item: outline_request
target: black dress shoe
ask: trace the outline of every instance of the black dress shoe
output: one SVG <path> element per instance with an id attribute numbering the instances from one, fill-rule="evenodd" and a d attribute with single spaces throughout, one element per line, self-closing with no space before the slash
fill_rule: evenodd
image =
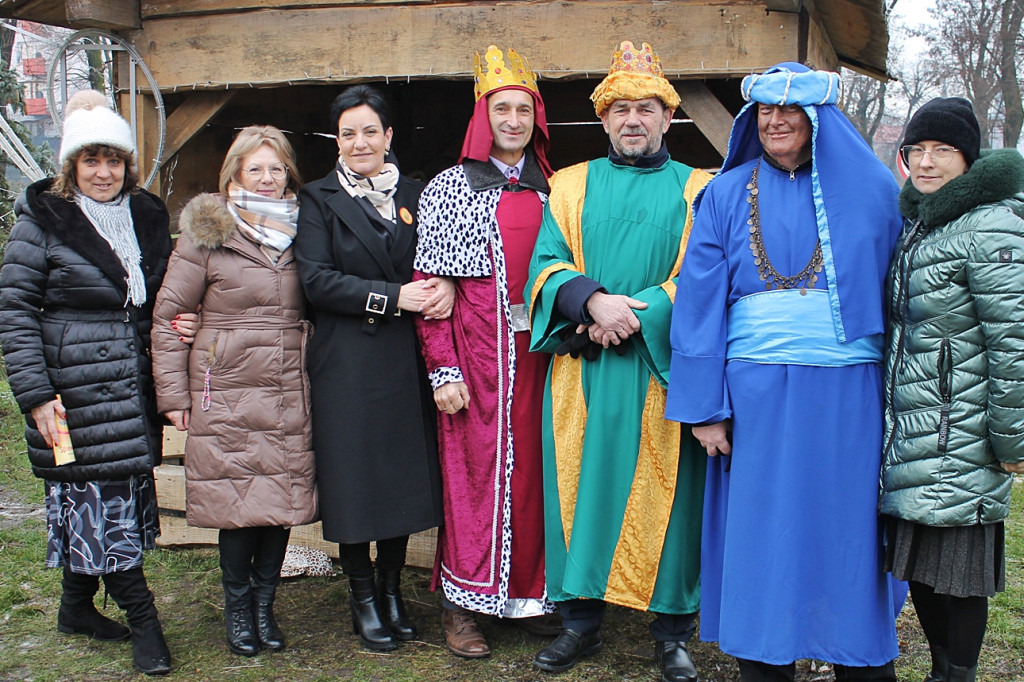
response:
<path id="1" fill-rule="evenodd" d="M 534 667 L 543 671 L 556 673 L 565 671 L 573 667 L 580 658 L 597 654 L 601 649 L 603 645 L 599 630 L 589 633 L 583 633 L 570 629 L 563 629 L 551 645 L 542 650 L 535 656 Z"/>
<path id="2" fill-rule="evenodd" d="M 697 671 L 688 651 L 686 642 L 678 641 L 658 641 L 656 645 L 656 657 L 660 664 L 662 674 L 661 678 L 662 682 L 699 682 L 699 677 Z"/>

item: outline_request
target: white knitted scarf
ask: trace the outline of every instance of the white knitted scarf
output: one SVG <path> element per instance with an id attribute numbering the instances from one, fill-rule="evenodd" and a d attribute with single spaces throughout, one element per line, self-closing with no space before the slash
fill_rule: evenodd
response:
<path id="1" fill-rule="evenodd" d="M 141 266 L 142 257 L 131 214 L 129 193 L 125 193 L 113 200 L 106 202 L 98 202 L 79 192 L 75 192 L 75 201 L 84 214 L 114 251 L 128 275 L 128 302 L 135 306 L 142 306 L 147 300 L 145 281 Z"/>

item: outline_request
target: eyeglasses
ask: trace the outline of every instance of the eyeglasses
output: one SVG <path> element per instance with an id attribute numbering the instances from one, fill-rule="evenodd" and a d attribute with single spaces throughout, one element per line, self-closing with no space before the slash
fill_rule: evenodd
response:
<path id="1" fill-rule="evenodd" d="M 948 146 L 942 146 L 929 150 L 923 148 L 915 145 L 904 145 L 900 150 L 906 163 L 911 164 L 918 164 L 922 162 L 925 154 L 930 154 L 933 162 L 937 165 L 947 165 L 953 158 L 959 149 Z"/>
<path id="2" fill-rule="evenodd" d="M 243 169 L 248 178 L 252 180 L 258 180 L 262 179 L 265 173 L 269 172 L 272 178 L 276 180 L 284 179 L 287 175 L 288 171 L 286 167 L 279 165 L 274 165 L 269 167 L 264 167 L 254 166 Z"/>

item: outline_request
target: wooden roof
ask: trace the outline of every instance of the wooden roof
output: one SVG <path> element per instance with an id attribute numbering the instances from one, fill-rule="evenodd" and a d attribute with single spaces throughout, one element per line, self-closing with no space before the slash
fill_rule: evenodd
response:
<path id="1" fill-rule="evenodd" d="M 885 76 L 888 39 L 881 0 L 491 0 L 458 2 L 450 0 L 259 0 L 0 0 L 0 15 L 75 28 L 99 28 L 115 31 L 135 44 L 163 90 L 273 86 L 301 82 L 328 82 L 358 79 L 468 77 L 471 52 L 492 43 L 515 46 L 546 79 L 594 77 L 606 70 L 610 51 L 622 39 L 651 42 L 670 76 L 684 78 L 720 78 L 746 74 L 785 60 L 801 61 L 822 68 L 836 68 L 839 63 L 880 78 Z"/>

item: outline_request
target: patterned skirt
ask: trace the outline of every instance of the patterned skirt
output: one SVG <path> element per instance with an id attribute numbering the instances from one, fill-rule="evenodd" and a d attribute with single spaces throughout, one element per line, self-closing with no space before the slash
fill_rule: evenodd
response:
<path id="1" fill-rule="evenodd" d="M 886 568 L 898 579 L 922 583 L 932 587 L 936 593 L 955 597 L 992 596 L 1005 589 L 1004 523 L 1000 522 L 991 524 L 951 527 L 937 527 L 924 525 L 898 518 L 887 517 L 887 531 Z"/>
<path id="2" fill-rule="evenodd" d="M 142 565 L 142 551 L 154 548 L 159 531 L 159 519 L 153 475 L 141 474 L 127 478 L 73 483 L 45 481 L 48 536 L 45 565 L 52 568 L 69 566 L 75 574 L 99 575 L 132 569 Z"/>

